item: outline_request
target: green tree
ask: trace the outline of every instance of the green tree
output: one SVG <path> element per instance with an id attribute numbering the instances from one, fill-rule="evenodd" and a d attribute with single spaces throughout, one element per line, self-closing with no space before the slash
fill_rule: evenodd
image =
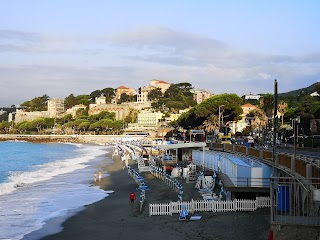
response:
<path id="1" fill-rule="evenodd" d="M 0 123 L 0 131 L 6 133 L 8 133 L 12 125 L 12 123 L 7 121 L 4 121 Z"/>
<path id="2" fill-rule="evenodd" d="M 100 112 L 100 113 L 89 116 L 89 120 L 92 122 L 101 121 L 99 120 L 106 119 L 115 120 L 115 113 L 113 112 L 104 111 Z"/>
<path id="3" fill-rule="evenodd" d="M 91 93 L 90 94 L 91 97 L 94 102 L 95 98 L 101 96 L 102 92 L 101 94 L 101 90 L 96 90 Z"/>
<path id="4" fill-rule="evenodd" d="M 112 88 L 105 88 L 101 90 L 101 94 L 103 94 L 106 98 L 106 103 L 110 103 L 111 101 L 115 96 L 115 90 Z"/>
<path id="5" fill-rule="evenodd" d="M 29 111 L 43 111 L 47 110 L 47 101 L 50 99 L 48 95 L 44 94 L 46 95 L 40 96 L 42 97 L 37 97 L 29 101 L 26 101 L 20 105 L 26 107 L 26 110 Z"/>
<path id="6" fill-rule="evenodd" d="M 213 96 L 199 104 L 195 106 L 190 110 L 186 113 L 182 114 L 177 121 L 180 127 L 182 127 L 186 129 L 203 127 L 203 122 L 209 119 L 211 115 L 219 116 L 219 105 L 223 110 L 224 114 L 223 122 L 234 121 L 240 119 L 240 115 L 243 113 L 241 106 L 242 102 L 242 98 L 241 98 L 235 94 L 222 94 Z M 222 117 L 220 120 L 222 121 Z"/>
<path id="7" fill-rule="evenodd" d="M 196 105 L 196 101 L 194 100 L 193 95 L 190 90 L 192 89 L 192 85 L 189 83 L 180 83 L 178 84 L 171 84 L 164 94 L 163 98 L 159 100 L 159 105 L 164 105 L 168 108 L 169 108 L 171 112 L 178 113 L 179 110 L 186 109 L 190 107 L 192 107 Z"/>
<path id="8" fill-rule="evenodd" d="M 85 121 L 81 122 L 78 126 L 78 128 L 84 132 L 88 129 L 89 129 L 90 125 L 90 122 L 88 121 Z"/>
<path id="9" fill-rule="evenodd" d="M 37 129 L 38 133 L 46 126 L 46 122 L 44 118 L 40 117 L 36 119 L 32 121 L 31 120 L 31 125 L 32 127 Z"/>
<path id="10" fill-rule="evenodd" d="M 161 92 L 161 88 L 156 88 L 152 89 L 151 91 L 149 91 L 147 96 L 148 100 L 158 102 L 159 100 L 163 95 L 162 90 Z"/>
<path id="11" fill-rule="evenodd" d="M 25 121 L 24 122 L 20 122 L 20 123 L 16 125 L 17 130 L 18 128 L 19 133 L 26 133 L 28 131 L 32 130 L 33 126 L 31 122 Z"/>
<path id="12" fill-rule="evenodd" d="M 69 96 L 65 98 L 65 105 L 67 109 L 71 108 L 76 105 L 78 104 L 78 102 L 76 98 L 73 94 L 70 94 Z"/>

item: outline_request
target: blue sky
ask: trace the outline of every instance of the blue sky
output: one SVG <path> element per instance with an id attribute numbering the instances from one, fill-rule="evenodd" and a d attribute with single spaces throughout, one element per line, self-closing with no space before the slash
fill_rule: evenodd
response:
<path id="1" fill-rule="evenodd" d="M 0 0 L 0 107 L 20 104 L 35 97 L 46 94 L 53 98 L 66 98 L 71 92 L 75 95 L 88 94 L 95 90 L 123 85 L 136 89 L 149 84 L 150 79 L 159 79 L 172 83 L 189 82 L 197 89 L 206 89 L 216 94 L 225 93 L 235 93 L 240 96 L 249 93 L 273 93 L 274 78 L 278 80 L 279 92 L 285 92 L 308 86 L 320 80 L 320 32 L 318 26 L 320 22 L 320 1 L 275 0 L 255 1 L 187 0 L 131 1 L 119 0 L 115 1 L 101 0 Z"/>

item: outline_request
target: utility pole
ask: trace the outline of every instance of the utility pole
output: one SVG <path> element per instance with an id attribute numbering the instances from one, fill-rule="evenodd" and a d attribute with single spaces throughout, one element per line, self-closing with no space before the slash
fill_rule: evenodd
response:
<path id="1" fill-rule="evenodd" d="M 273 151 L 272 160 L 273 158 L 272 167 L 272 176 L 276 175 L 275 174 L 275 170 L 276 154 L 277 154 L 276 147 L 277 143 L 276 142 L 276 136 L 278 120 L 277 112 L 278 108 L 278 91 L 277 80 L 275 80 L 274 87 L 274 108 L 273 125 Z"/>
<path id="2" fill-rule="evenodd" d="M 220 121 L 221 111 L 221 107 L 225 106 L 224 105 L 220 105 L 218 108 L 218 115 L 219 113 L 218 117 L 218 121 L 219 133 L 220 131 Z"/>

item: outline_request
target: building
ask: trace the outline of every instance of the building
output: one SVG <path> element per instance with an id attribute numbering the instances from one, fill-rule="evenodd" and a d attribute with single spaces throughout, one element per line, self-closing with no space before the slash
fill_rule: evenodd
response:
<path id="1" fill-rule="evenodd" d="M 86 106 L 82 104 L 78 104 L 80 105 L 76 105 L 71 108 L 67 109 L 65 113 L 66 114 L 71 114 L 74 119 L 76 116 L 77 111 L 81 109 L 81 110 L 85 110 L 86 108 Z"/>
<path id="2" fill-rule="evenodd" d="M 92 115 L 97 114 L 103 111 L 114 112 L 116 120 L 122 120 L 128 115 L 130 110 L 128 105 L 124 104 L 90 104 L 89 106 L 89 110 L 88 112 L 89 116 Z"/>
<path id="3" fill-rule="evenodd" d="M 26 121 L 32 121 L 38 118 L 53 118 L 62 117 L 62 116 L 65 112 L 64 101 L 63 99 L 53 98 L 47 101 L 47 111 L 40 111 L 28 112 L 22 109 L 16 109 L 15 115 L 14 113 L 9 114 L 9 121 L 13 121 L 16 123 L 18 123 Z"/>
<path id="4" fill-rule="evenodd" d="M 47 110 L 49 114 L 49 118 L 54 118 L 59 117 L 65 112 L 65 108 L 64 103 L 66 102 L 62 99 L 54 98 L 52 98 L 48 100 L 47 105 Z"/>
<path id="5" fill-rule="evenodd" d="M 122 94 L 124 93 L 130 96 L 136 95 L 137 94 L 135 89 L 126 87 L 124 86 L 118 86 L 120 87 L 116 88 L 116 97 L 115 95 L 116 101 L 120 100 Z"/>
<path id="6" fill-rule="evenodd" d="M 249 124 L 247 120 L 247 116 L 249 113 L 250 112 L 257 108 L 256 106 L 249 103 L 242 105 L 241 107 L 243 111 L 243 112 L 241 115 L 241 120 L 232 122 L 229 124 L 230 130 L 231 133 L 234 134 L 237 132 L 242 132 L 244 128 L 246 128 L 248 124 Z"/>
<path id="7" fill-rule="evenodd" d="M 137 96 L 137 102 L 142 103 L 149 103 L 147 102 L 151 103 L 151 102 L 148 98 L 148 93 L 154 88 L 149 86 L 145 86 L 141 88 Z"/>
<path id="8" fill-rule="evenodd" d="M 95 98 L 95 103 L 98 104 L 106 104 L 106 97 L 102 95 L 100 96 Z"/>
<path id="9" fill-rule="evenodd" d="M 311 93 L 310 96 L 315 97 L 316 97 L 320 96 L 316 90 L 315 92 Z"/>
<path id="10" fill-rule="evenodd" d="M 247 100 L 255 100 L 260 101 L 258 100 L 262 97 L 258 94 L 250 94 L 252 93 L 244 95 L 244 99 Z"/>
<path id="11" fill-rule="evenodd" d="M 18 123 L 26 121 L 32 121 L 38 118 L 50 118 L 49 112 L 47 111 L 41 111 L 27 112 L 23 110 L 19 109 L 17 109 L 15 115 L 14 119 L 13 116 L 13 114 L 9 114 L 9 122 L 10 120 L 12 121 L 13 119 L 15 123 Z"/>
<path id="12" fill-rule="evenodd" d="M 210 97 L 214 95 L 213 94 L 206 90 L 199 90 L 193 89 L 189 92 L 192 92 L 194 96 L 194 100 L 199 104 Z"/>
<path id="13" fill-rule="evenodd" d="M 172 85 L 162 80 L 158 80 L 154 79 L 152 80 L 150 80 L 150 86 L 156 88 L 160 88 L 162 93 L 166 93 L 164 92 Z"/>
<path id="14" fill-rule="evenodd" d="M 137 96 L 137 102 L 145 103 L 150 102 L 151 102 L 148 98 L 148 93 L 152 90 L 158 88 L 160 89 L 162 93 L 166 93 L 164 92 L 169 88 L 171 84 L 170 84 L 166 82 L 161 80 L 157 80 L 153 79 L 154 80 L 150 80 L 150 84 L 147 86 L 142 87 L 139 92 Z"/>
<path id="15" fill-rule="evenodd" d="M 137 122 L 140 127 L 144 127 L 147 129 L 155 129 L 159 127 L 163 116 L 163 113 L 159 112 L 141 112 L 143 113 L 138 113 L 137 120 Z"/>
<path id="16" fill-rule="evenodd" d="M 142 112 L 137 114 L 137 123 L 129 123 L 128 125 L 128 129 L 131 130 L 156 130 L 160 127 L 163 116 L 164 115 L 160 112 Z"/>

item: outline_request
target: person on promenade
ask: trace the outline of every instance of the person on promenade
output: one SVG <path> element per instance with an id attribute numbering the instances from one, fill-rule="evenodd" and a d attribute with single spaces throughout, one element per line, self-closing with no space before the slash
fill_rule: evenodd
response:
<path id="1" fill-rule="evenodd" d="M 100 182 L 102 178 L 102 172 L 100 171 L 98 176 L 99 180 Z"/>
<path id="2" fill-rule="evenodd" d="M 98 181 L 97 180 L 97 172 L 95 172 L 94 175 L 94 182 Z"/>
<path id="3" fill-rule="evenodd" d="M 133 205 L 136 198 L 136 196 L 134 192 L 131 192 L 130 197 L 130 201 L 131 205 Z"/>

